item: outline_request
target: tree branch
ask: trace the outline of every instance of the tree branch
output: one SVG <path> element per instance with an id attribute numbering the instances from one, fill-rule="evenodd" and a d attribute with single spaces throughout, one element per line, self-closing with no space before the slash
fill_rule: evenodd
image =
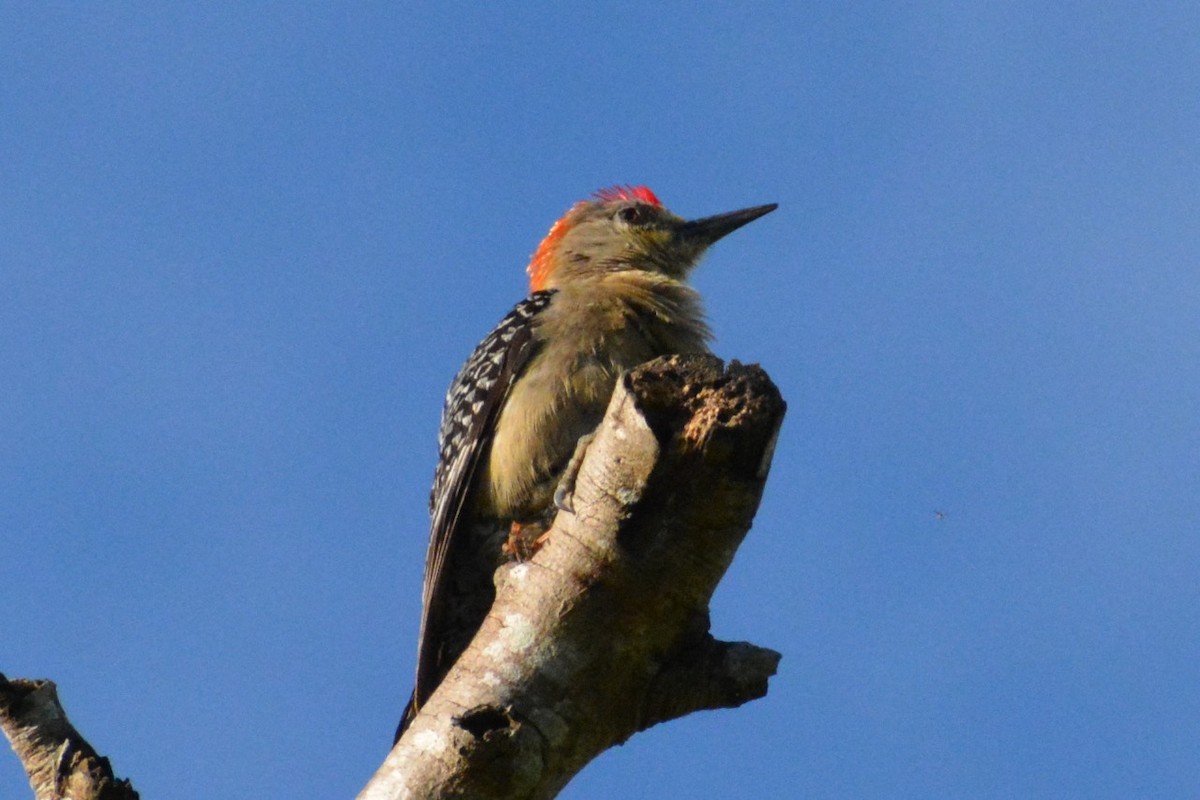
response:
<path id="1" fill-rule="evenodd" d="M 708 602 L 751 524 L 767 475 L 786 405 L 761 369 L 707 356 L 675 356 L 645 364 L 622 378 L 579 472 L 574 495 L 575 513 L 560 513 L 545 545 L 530 561 L 505 565 L 496 573 L 497 599 L 482 629 L 359 797 L 371 800 L 414 797 L 550 798 L 598 753 L 651 726 L 703 709 L 735 707 L 764 695 L 781 655 L 750 644 L 719 642 L 709 635 Z M 7 680 L 0 674 L 0 724 L 25 768 L 37 800 L 136 800 L 138 795 L 69 723 L 51 681 Z"/>
<path id="2" fill-rule="evenodd" d="M 497 598 L 479 633 L 359 797 L 363 800 L 416 797 L 551 798 L 593 757 L 645 728 L 701 709 L 735 707 L 764 695 L 781 655 L 750 644 L 718 642 L 708 634 L 708 602 L 750 526 L 759 502 L 786 405 L 761 368 L 731 363 L 727 368 L 713 356 L 674 356 L 646 364 L 623 376 L 580 470 L 574 494 L 575 513 L 560 513 L 543 548 L 528 562 L 505 565 L 496 574 Z"/>
<path id="3" fill-rule="evenodd" d="M 0 673 L 0 725 L 25 769 L 37 800 L 138 800 L 139 796 L 128 780 L 118 780 L 113 773 L 108 759 L 99 755 L 71 724 L 58 699 L 55 683 L 47 680 L 9 680 Z"/>

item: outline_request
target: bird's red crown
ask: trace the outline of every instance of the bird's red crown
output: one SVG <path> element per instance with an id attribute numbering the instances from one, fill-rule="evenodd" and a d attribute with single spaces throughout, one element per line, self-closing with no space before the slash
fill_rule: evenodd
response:
<path id="1" fill-rule="evenodd" d="M 545 287 L 548 278 L 554 267 L 554 255 L 557 244 L 570 228 L 569 220 L 573 211 L 584 203 L 575 206 L 554 224 L 535 252 L 527 268 L 532 291 L 539 291 Z M 635 186 L 626 184 L 603 188 L 594 193 L 595 200 L 603 203 L 623 201 L 638 201 L 661 208 L 661 202 L 647 186 Z"/>
<path id="2" fill-rule="evenodd" d="M 661 206 L 661 202 L 653 192 L 645 186 L 618 185 L 601 189 L 594 193 L 594 197 L 602 202 L 627 201 L 640 201 L 657 207 Z"/>

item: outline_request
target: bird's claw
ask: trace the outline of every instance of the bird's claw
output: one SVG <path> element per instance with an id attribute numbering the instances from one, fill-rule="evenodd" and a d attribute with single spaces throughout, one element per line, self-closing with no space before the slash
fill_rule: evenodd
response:
<path id="1" fill-rule="evenodd" d="M 595 437 L 595 432 L 583 435 L 578 441 L 573 454 L 562 474 L 556 488 L 553 498 L 554 506 L 559 510 L 574 514 L 574 493 L 576 481 L 583 459 L 588 447 Z"/>
<path id="2" fill-rule="evenodd" d="M 565 481 L 560 481 L 554 493 L 553 500 L 554 505 L 558 510 L 570 513 L 574 513 L 574 494 L 573 487 L 568 487 Z"/>

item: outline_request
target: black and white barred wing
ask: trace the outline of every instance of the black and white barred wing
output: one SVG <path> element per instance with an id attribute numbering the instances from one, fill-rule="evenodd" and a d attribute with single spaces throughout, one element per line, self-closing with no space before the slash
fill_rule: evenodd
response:
<path id="1" fill-rule="evenodd" d="M 536 351 L 534 332 L 538 315 L 549 305 L 553 291 L 535 292 L 518 304 L 476 348 L 448 388 L 439 433 L 439 457 L 430 498 L 431 530 L 425 570 L 422 619 L 418 653 L 417 696 L 424 694 L 422 684 L 428 676 L 436 643 L 427 641 L 439 628 L 447 555 L 461 537 L 462 512 L 476 475 L 487 454 L 496 420 L 513 384 Z"/>

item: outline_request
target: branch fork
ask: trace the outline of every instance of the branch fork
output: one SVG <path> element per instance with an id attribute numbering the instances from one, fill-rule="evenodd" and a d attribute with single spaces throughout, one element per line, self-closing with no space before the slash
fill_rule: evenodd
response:
<path id="1" fill-rule="evenodd" d="M 762 369 L 696 354 L 660 358 L 623 375 L 580 467 L 574 490 L 574 513 L 559 513 L 542 548 L 529 561 L 507 564 L 496 573 L 497 599 L 478 634 L 359 797 L 363 800 L 413 797 L 550 798 L 598 753 L 653 725 L 700 710 L 735 707 L 765 695 L 781 655 L 745 642 L 721 642 L 709 635 L 708 603 L 752 522 L 768 472 L 786 405 Z"/>

